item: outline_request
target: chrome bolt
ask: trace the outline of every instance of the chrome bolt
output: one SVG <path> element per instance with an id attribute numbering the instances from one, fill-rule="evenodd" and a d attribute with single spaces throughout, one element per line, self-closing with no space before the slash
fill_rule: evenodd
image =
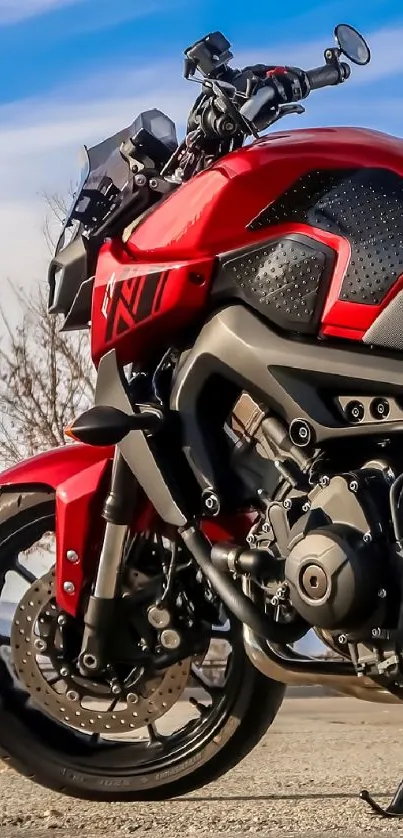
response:
<path id="1" fill-rule="evenodd" d="M 68 677 L 70 673 L 68 667 L 64 666 L 60 669 L 60 673 L 61 677 L 66 678 Z"/>
<path id="2" fill-rule="evenodd" d="M 71 563 L 76 563 L 79 561 L 79 557 L 76 551 L 69 549 L 66 553 L 66 559 Z"/>
<path id="3" fill-rule="evenodd" d="M 330 479 L 327 475 L 323 475 L 319 480 L 319 485 L 323 488 L 327 487 L 330 483 Z"/>
<path id="4" fill-rule="evenodd" d="M 158 180 L 155 178 L 151 178 L 149 182 L 149 185 L 151 189 L 157 189 L 158 187 Z"/>
<path id="5" fill-rule="evenodd" d="M 338 639 L 338 640 L 341 645 L 345 645 L 347 642 L 347 637 L 345 634 L 341 634 Z"/>
<path id="6" fill-rule="evenodd" d="M 78 692 L 73 690 L 69 690 L 66 694 L 67 699 L 72 702 L 78 702 L 80 697 Z"/>
<path id="7" fill-rule="evenodd" d="M 142 187 L 147 183 L 147 179 L 145 175 L 143 174 L 137 174 L 134 179 L 137 186 Z"/>
<path id="8" fill-rule="evenodd" d="M 66 625 L 67 623 L 67 618 L 65 614 L 60 614 L 57 621 L 59 626 L 62 627 Z"/>
<path id="9" fill-rule="evenodd" d="M 387 593 L 386 589 L 382 588 L 378 591 L 378 597 L 382 599 L 384 599 L 387 597 Z"/>
<path id="10" fill-rule="evenodd" d="M 83 663 L 85 668 L 88 669 L 96 669 L 98 665 L 98 663 L 97 658 L 93 655 L 88 653 L 83 655 Z"/>
<path id="11" fill-rule="evenodd" d="M 271 527 L 270 524 L 266 523 L 262 525 L 262 531 L 265 533 L 269 533 L 271 531 Z"/>
<path id="12" fill-rule="evenodd" d="M 164 648 L 172 650 L 172 649 L 176 649 L 180 646 L 181 638 L 178 632 L 172 629 L 165 629 L 161 634 L 161 644 Z"/>
<path id="13" fill-rule="evenodd" d="M 67 581 L 63 583 L 63 589 L 65 593 L 72 595 L 75 591 L 75 587 L 74 583 L 70 581 Z"/>
<path id="14" fill-rule="evenodd" d="M 304 503 L 302 507 L 302 511 L 305 513 L 309 511 L 310 511 L 311 507 L 311 503 L 308 501 Z"/>
<path id="15" fill-rule="evenodd" d="M 292 501 L 289 499 L 285 499 L 283 503 L 283 508 L 287 510 L 290 509 L 292 505 Z"/>
<path id="16" fill-rule="evenodd" d="M 121 689 L 118 683 L 114 683 L 111 687 L 112 694 L 116 695 L 120 695 L 121 691 Z"/>
<path id="17" fill-rule="evenodd" d="M 366 532 L 365 534 L 364 532 L 363 539 L 364 543 L 371 543 L 372 541 L 372 536 L 370 532 Z"/>
<path id="18" fill-rule="evenodd" d="M 356 493 L 358 490 L 358 481 L 356 480 L 351 480 L 349 484 L 349 488 L 351 492 Z"/>
<path id="19" fill-rule="evenodd" d="M 167 609 L 156 606 L 151 606 L 148 611 L 148 622 L 155 628 L 160 629 L 164 629 L 168 627 L 171 621 L 171 615 Z"/>
<path id="20" fill-rule="evenodd" d="M 34 641 L 34 647 L 37 651 L 41 652 L 45 652 L 47 648 L 47 643 L 42 639 L 39 638 Z"/>
<path id="21" fill-rule="evenodd" d="M 248 537 L 247 535 L 246 540 L 249 545 L 253 545 L 255 542 L 255 538 L 253 534 L 248 534 Z"/>
<path id="22" fill-rule="evenodd" d="M 138 703 L 139 699 L 139 697 L 137 694 L 133 693 L 128 693 L 126 698 L 128 703 L 134 704 Z"/>
<path id="23" fill-rule="evenodd" d="M 371 634 L 373 638 L 379 638 L 381 635 L 381 629 L 379 628 L 373 628 Z"/>

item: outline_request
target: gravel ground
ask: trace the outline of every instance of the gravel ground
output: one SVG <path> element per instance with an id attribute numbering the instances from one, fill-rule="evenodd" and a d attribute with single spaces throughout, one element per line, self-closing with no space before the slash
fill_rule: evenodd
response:
<path id="1" fill-rule="evenodd" d="M 17 838 L 24 829 L 24 838 L 45 838 L 52 829 L 52 838 L 77 838 L 78 830 L 84 838 L 94 838 L 106 833 L 112 838 L 135 833 L 136 837 L 156 835 L 166 838 L 219 835 L 226 838 L 287 835 L 318 836 L 331 830 L 332 838 L 403 834 L 403 821 L 385 821 L 374 818 L 357 796 L 362 787 L 368 787 L 382 802 L 390 797 L 403 771 L 403 709 L 398 706 L 373 705 L 346 698 L 315 697 L 288 699 L 267 737 L 246 760 L 223 779 L 189 796 L 165 803 L 131 804 L 94 804 L 77 801 L 49 792 L 20 777 L 0 764 L 0 838 Z"/>

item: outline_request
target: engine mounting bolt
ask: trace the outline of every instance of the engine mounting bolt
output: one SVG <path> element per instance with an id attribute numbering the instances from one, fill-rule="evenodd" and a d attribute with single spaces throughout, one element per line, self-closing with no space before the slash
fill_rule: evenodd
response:
<path id="1" fill-rule="evenodd" d="M 64 592 L 71 595 L 75 593 L 75 586 L 73 582 L 71 581 L 67 581 L 63 583 L 63 588 Z"/>
<path id="2" fill-rule="evenodd" d="M 382 588 L 378 591 L 378 597 L 382 599 L 384 599 L 387 597 L 387 593 L 386 589 Z"/>
<path id="3" fill-rule="evenodd" d="M 330 478 L 326 475 L 324 475 L 320 477 L 319 481 L 319 485 L 323 488 L 327 487 L 330 483 Z"/>
<path id="4" fill-rule="evenodd" d="M 128 693 L 126 699 L 128 703 L 136 704 L 139 700 L 139 698 L 137 694 L 130 692 L 132 693 Z"/>
<path id="5" fill-rule="evenodd" d="M 341 645 L 345 645 L 347 642 L 347 637 L 345 634 L 341 634 L 338 639 L 338 640 Z"/>
<path id="6" fill-rule="evenodd" d="M 358 481 L 356 480 L 351 480 L 349 484 L 349 488 L 351 492 L 356 493 L 358 490 Z"/>
<path id="7" fill-rule="evenodd" d="M 290 509 L 292 506 L 292 502 L 290 498 L 284 500 L 283 505 L 284 509 Z"/>
<path id="8" fill-rule="evenodd" d="M 39 638 L 34 641 L 34 645 L 35 649 L 39 652 L 45 652 L 47 649 L 47 643 L 43 639 Z"/>
<path id="9" fill-rule="evenodd" d="M 371 543 L 372 541 L 372 536 L 370 532 L 366 532 L 365 534 L 364 532 L 363 539 L 364 543 Z"/>
<path id="10" fill-rule="evenodd" d="M 66 553 L 66 559 L 71 563 L 76 563 L 79 561 L 79 557 L 76 551 L 71 549 L 68 549 Z"/>

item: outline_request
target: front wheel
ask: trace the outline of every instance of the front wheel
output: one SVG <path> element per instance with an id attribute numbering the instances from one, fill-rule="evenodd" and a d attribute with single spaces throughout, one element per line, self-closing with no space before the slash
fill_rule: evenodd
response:
<path id="1" fill-rule="evenodd" d="M 158 720 L 145 718 L 143 727 L 131 725 L 136 730 L 117 732 L 119 706 L 116 697 L 102 695 L 84 706 L 82 684 L 73 690 L 63 683 L 63 669 L 57 671 L 57 631 L 52 633 L 52 620 L 57 608 L 50 573 L 43 575 L 44 564 L 51 565 L 55 514 L 54 495 L 42 492 L 17 495 L 4 494 L 0 499 L 0 756 L 21 773 L 49 788 L 85 799 L 114 800 L 165 799 L 194 790 L 223 775 L 251 751 L 271 725 L 282 703 L 285 687 L 264 677 L 252 667 L 244 651 L 241 628 L 232 618 L 211 629 L 211 645 L 219 641 L 221 650 L 226 650 L 219 677 L 216 670 L 207 666 L 209 655 L 188 660 L 182 671 L 187 673 L 186 684 L 182 683 L 178 701 L 173 701 L 169 680 L 176 683 L 177 666 L 164 672 L 148 701 L 155 707 L 155 694 L 161 703 Z M 49 653 L 36 626 L 43 622 L 49 625 L 49 638 L 54 638 L 54 655 Z M 18 677 L 19 666 L 31 668 L 32 682 L 23 687 Z M 47 700 L 60 708 L 60 719 L 46 712 Z M 108 705 L 105 717 L 113 724 L 101 724 L 106 701 Z M 138 709 L 143 701 L 140 686 L 136 700 Z M 99 724 L 96 733 L 90 730 L 93 723 Z M 77 709 L 71 713 L 72 699 Z M 128 718 L 122 710 L 121 720 Z"/>

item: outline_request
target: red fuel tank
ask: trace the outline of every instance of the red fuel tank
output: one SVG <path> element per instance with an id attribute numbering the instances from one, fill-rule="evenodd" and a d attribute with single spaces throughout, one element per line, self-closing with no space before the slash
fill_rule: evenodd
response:
<path id="1" fill-rule="evenodd" d="M 101 253 L 94 290 L 92 330 L 94 360 L 98 359 L 109 348 L 118 346 L 123 362 L 135 348 L 139 359 L 151 344 L 157 349 L 162 331 L 166 337 L 202 315 L 215 288 L 225 287 L 224 299 L 240 298 L 280 328 L 317 337 L 340 337 L 403 349 L 403 337 L 390 336 L 389 308 L 396 307 L 403 281 L 403 140 L 365 129 L 325 128 L 274 133 L 226 156 L 171 194 L 135 229 L 121 253 L 117 244 Z"/>

